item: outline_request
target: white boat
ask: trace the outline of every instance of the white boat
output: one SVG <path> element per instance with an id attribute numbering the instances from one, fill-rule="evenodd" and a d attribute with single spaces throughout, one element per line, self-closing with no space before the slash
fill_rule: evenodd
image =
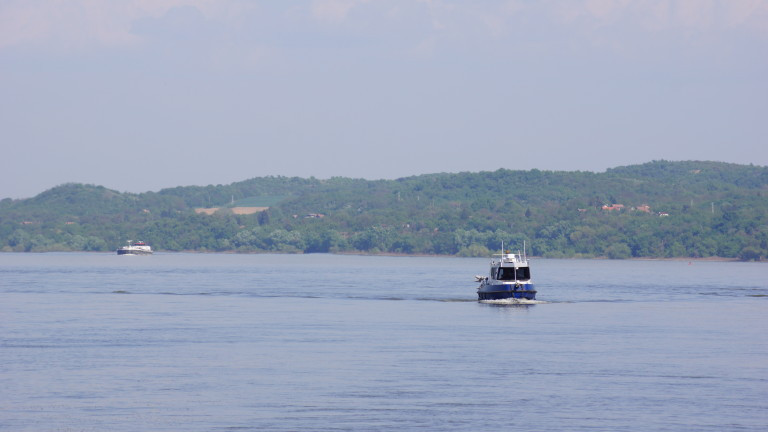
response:
<path id="1" fill-rule="evenodd" d="M 531 277 L 529 264 L 526 254 L 505 252 L 502 245 L 502 254 L 493 254 L 490 264 L 490 271 L 488 276 L 475 275 L 475 280 L 481 283 L 477 290 L 479 300 L 520 299 L 534 300 L 536 293 Z"/>
<path id="2" fill-rule="evenodd" d="M 140 241 L 133 242 L 129 241 L 127 246 L 123 246 L 117 250 L 117 255 L 150 255 L 153 253 L 151 247 L 144 242 Z"/>

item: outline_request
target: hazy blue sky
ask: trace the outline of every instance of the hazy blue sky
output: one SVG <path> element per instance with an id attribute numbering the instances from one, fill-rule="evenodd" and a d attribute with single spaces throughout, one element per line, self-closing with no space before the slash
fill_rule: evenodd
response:
<path id="1" fill-rule="evenodd" d="M 0 140 L 1 146 L 0 197 L 24 198 L 66 182 L 93 183 L 121 191 L 141 192 L 182 185 L 224 184 L 264 175 L 332 177 L 394 178 L 427 173 L 519 169 L 603 171 L 607 168 L 656 160 L 711 160 L 768 166 L 768 0 L 554 0 L 550 1 L 344 0 L 290 1 L 148 0 L 1 0 L 0 5 Z"/>

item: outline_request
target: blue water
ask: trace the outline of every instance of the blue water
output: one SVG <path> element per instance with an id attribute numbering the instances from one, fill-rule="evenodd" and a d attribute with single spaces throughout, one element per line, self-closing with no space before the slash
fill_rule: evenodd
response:
<path id="1" fill-rule="evenodd" d="M 147 258 L 109 254 L 56 253 L 52 254 L 0 254 L 0 431 L 344 431 L 415 430 L 494 431 L 768 431 L 768 265 L 761 263 L 553 260 L 531 261 L 540 303 L 521 305 L 477 303 L 473 275 L 487 273 L 487 259 L 298 255 L 156 254 Z"/>

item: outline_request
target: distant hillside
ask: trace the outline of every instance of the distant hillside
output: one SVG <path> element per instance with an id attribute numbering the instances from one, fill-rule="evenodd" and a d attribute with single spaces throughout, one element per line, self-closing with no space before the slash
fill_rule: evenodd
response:
<path id="1" fill-rule="evenodd" d="M 424 254 L 485 255 L 505 244 L 529 244 L 531 254 L 550 257 L 718 257 L 760 259 L 768 254 L 768 168 L 712 162 L 654 162 L 610 169 L 603 173 L 499 170 L 493 172 L 428 174 L 392 180 L 334 178 L 325 180 L 281 177 L 256 178 L 228 185 L 179 187 L 140 194 L 120 193 L 100 186 L 76 184 L 60 185 L 27 200 L 0 200 L 0 249 L 8 251 L 83 250 L 110 251 L 130 239 L 141 238 L 160 250 L 311 252 L 348 252 Z M 249 214 L 224 210 L 228 207 L 269 207 L 266 211 Z M 212 215 L 195 213 L 196 208 L 221 208 Z"/>

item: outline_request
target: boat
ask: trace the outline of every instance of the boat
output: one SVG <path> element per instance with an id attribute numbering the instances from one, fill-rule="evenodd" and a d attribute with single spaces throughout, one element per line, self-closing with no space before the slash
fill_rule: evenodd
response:
<path id="1" fill-rule="evenodd" d="M 116 250 L 118 255 L 151 255 L 153 252 L 149 245 L 142 241 L 137 241 L 133 242 L 129 241 L 127 246 L 124 246 Z"/>
<path id="2" fill-rule="evenodd" d="M 525 253 L 512 253 L 504 250 L 502 245 L 502 253 L 492 255 L 489 276 L 476 275 L 475 278 L 480 284 L 477 290 L 479 300 L 523 299 L 528 300 L 535 300 L 536 292 L 531 277 L 529 263 Z"/>

